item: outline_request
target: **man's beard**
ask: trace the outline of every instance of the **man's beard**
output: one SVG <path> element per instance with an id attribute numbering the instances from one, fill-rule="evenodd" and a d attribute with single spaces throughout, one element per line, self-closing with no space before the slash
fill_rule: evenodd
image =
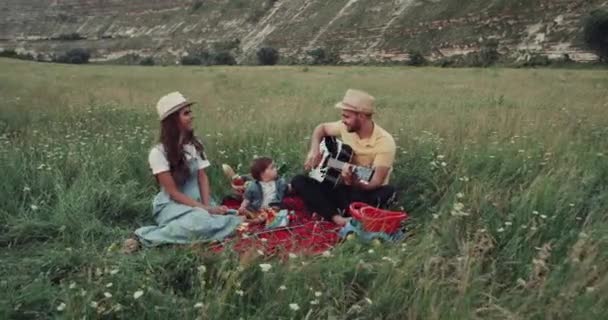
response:
<path id="1" fill-rule="evenodd" d="M 360 129 L 360 123 L 356 122 L 351 125 L 353 126 L 350 126 L 346 125 L 347 131 L 347 132 L 351 133 L 356 132 Z"/>

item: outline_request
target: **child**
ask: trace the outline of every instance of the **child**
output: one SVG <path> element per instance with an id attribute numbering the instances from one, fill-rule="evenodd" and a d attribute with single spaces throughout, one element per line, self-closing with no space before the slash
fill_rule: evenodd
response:
<path id="1" fill-rule="evenodd" d="M 274 164 L 272 159 L 267 157 L 255 158 L 251 166 L 251 175 L 253 179 L 247 186 L 244 193 L 242 202 L 238 210 L 240 214 L 248 216 L 252 213 L 256 213 L 268 208 L 280 208 L 285 194 L 289 192 L 290 187 L 283 178 L 278 177 L 277 169 Z"/>

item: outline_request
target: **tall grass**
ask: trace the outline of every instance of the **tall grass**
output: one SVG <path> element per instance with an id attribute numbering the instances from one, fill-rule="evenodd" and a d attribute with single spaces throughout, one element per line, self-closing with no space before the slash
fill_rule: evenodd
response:
<path id="1" fill-rule="evenodd" d="M 1 201 L 0 208 L 0 318 L 140 318 L 265 319 L 269 318 L 494 319 L 595 319 L 608 312 L 608 220 L 608 114 L 608 78 L 604 72 L 561 70 L 358 68 L 223 68 L 68 66 L 46 65 L 0 60 L 0 135 Z M 332 107 L 349 87 L 365 89 L 379 98 L 378 123 L 396 136 L 399 151 L 392 180 L 402 191 L 400 203 L 411 215 L 408 239 L 402 243 L 377 247 L 349 241 L 320 257 L 295 256 L 285 261 L 253 254 L 245 259 L 230 251 L 211 253 L 203 247 L 169 247 L 143 251 L 130 257 L 116 253 L 116 246 L 138 226 L 151 223 L 151 200 L 157 189 L 147 167 L 147 152 L 158 136 L 153 104 L 163 94 L 177 89 L 196 101 L 197 133 L 203 139 L 212 162 L 210 173 L 214 194 L 219 197 L 229 191 L 218 164 L 226 162 L 245 168 L 254 155 L 270 155 L 282 164 L 288 177 L 300 172 L 311 129 L 319 122 L 339 117 Z M 262 262 L 273 266 L 264 273 Z"/>

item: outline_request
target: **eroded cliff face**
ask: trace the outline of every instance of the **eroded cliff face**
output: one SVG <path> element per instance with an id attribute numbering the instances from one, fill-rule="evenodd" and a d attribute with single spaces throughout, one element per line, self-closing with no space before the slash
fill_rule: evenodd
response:
<path id="1" fill-rule="evenodd" d="M 432 59 L 476 51 L 488 40 L 498 41 L 500 53 L 516 57 L 537 53 L 557 58 L 567 53 L 574 61 L 591 61 L 598 58 L 583 48 L 581 41 L 581 18 L 594 8 L 608 6 L 607 0 L 341 0 L 42 0 L 3 0 L 0 4 L 0 48 L 45 55 L 61 53 L 71 48 L 90 48 L 94 60 L 112 60 L 128 54 L 151 56 L 171 64 L 190 52 L 216 48 L 230 50 L 240 63 L 252 62 L 259 46 L 271 46 L 279 50 L 285 61 L 304 61 L 307 57 L 306 52 L 316 47 L 337 52 L 343 62 L 372 61 L 399 61 L 408 59 L 407 51 L 415 50 Z"/>

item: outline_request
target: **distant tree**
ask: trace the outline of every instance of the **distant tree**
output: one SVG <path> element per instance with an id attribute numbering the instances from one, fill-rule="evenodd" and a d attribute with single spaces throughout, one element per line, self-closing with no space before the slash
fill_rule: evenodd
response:
<path id="1" fill-rule="evenodd" d="M 307 51 L 307 53 L 312 59 L 312 64 L 318 65 L 319 64 L 325 64 L 330 65 L 339 63 L 340 58 L 338 53 L 334 51 L 327 51 L 322 48 L 316 48 L 311 50 Z"/>
<path id="2" fill-rule="evenodd" d="M 498 41 L 488 41 L 482 45 L 480 50 L 478 54 L 478 61 L 479 65 L 483 67 L 487 67 L 495 64 L 498 60 L 500 56 L 497 49 L 498 47 Z"/>
<path id="3" fill-rule="evenodd" d="M 151 57 L 144 57 L 139 63 L 140 65 L 145 66 L 151 66 L 155 65 L 155 62 L 153 58 Z"/>
<path id="4" fill-rule="evenodd" d="M 425 64 L 426 62 L 426 60 L 424 56 L 418 51 L 410 51 L 409 54 L 409 59 L 407 63 L 408 65 L 413 66 L 420 66 Z"/>
<path id="5" fill-rule="evenodd" d="M 584 28 L 583 32 L 584 40 L 588 48 L 594 51 L 599 56 L 601 61 L 608 62 L 608 10 L 598 9 L 591 12 L 588 17 L 584 21 Z"/>
<path id="6" fill-rule="evenodd" d="M 90 58 L 90 54 L 87 49 L 79 48 L 75 48 L 68 51 L 64 54 L 58 57 L 55 61 L 61 63 L 80 64 L 84 64 L 88 63 Z"/>
<path id="7" fill-rule="evenodd" d="M 184 65 L 201 65 L 202 63 L 201 58 L 197 56 L 189 55 L 181 58 L 181 64 Z"/>
<path id="8" fill-rule="evenodd" d="M 199 10 L 202 7 L 203 3 L 202 1 L 194 1 L 192 4 L 191 8 L 191 12 L 195 12 Z"/>
<path id="9" fill-rule="evenodd" d="M 279 58 L 279 54 L 277 50 L 271 47 L 261 47 L 257 52 L 257 58 L 260 65 L 275 65 L 277 62 Z"/>
<path id="10" fill-rule="evenodd" d="M 211 64 L 218 65 L 235 65 L 236 63 L 236 59 L 232 56 L 230 52 L 226 51 L 219 51 L 211 55 L 211 60 L 213 63 Z"/>

